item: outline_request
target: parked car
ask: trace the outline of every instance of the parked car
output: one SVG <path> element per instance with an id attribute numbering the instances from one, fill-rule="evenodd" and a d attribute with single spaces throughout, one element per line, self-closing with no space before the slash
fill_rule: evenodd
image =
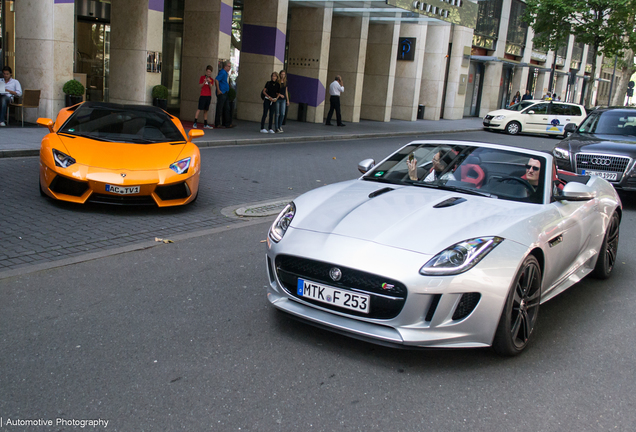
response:
<path id="1" fill-rule="evenodd" d="M 38 124 L 45 126 L 51 131 L 43 138 L 40 153 L 40 193 L 53 199 L 81 204 L 88 202 L 115 204 L 174 206 L 188 204 L 197 198 L 200 171 L 200 153 L 197 145 L 191 142 L 194 137 L 203 136 L 203 131 L 193 130 L 187 135 L 178 119 L 156 107 L 95 102 L 86 102 L 60 111 L 55 122 L 45 118 L 38 119 Z"/>
<path id="2" fill-rule="evenodd" d="M 622 206 L 614 187 L 600 177 L 558 173 L 552 156 L 548 153 L 485 143 L 431 140 L 410 142 L 377 165 L 370 159 L 361 162 L 358 169 L 365 174 L 358 179 L 322 187 L 299 196 L 282 211 L 270 227 L 267 239 L 267 298 L 274 307 L 317 326 L 379 344 L 413 347 L 492 347 L 501 355 L 514 355 L 523 351 L 533 336 L 540 305 L 591 273 L 602 279 L 609 277 L 616 261 Z"/>
<path id="3" fill-rule="evenodd" d="M 563 130 L 568 123 L 580 124 L 586 115 L 585 108 L 581 105 L 557 101 L 527 100 L 506 108 L 489 112 L 484 118 L 483 123 L 484 128 L 488 130 L 502 130 L 513 136 L 522 132 L 547 134 L 552 135 L 563 136 L 567 133 Z"/>
<path id="4" fill-rule="evenodd" d="M 607 180 L 617 188 L 632 191 L 636 190 L 636 171 L 635 167 L 636 155 L 636 108 L 622 107 L 598 108 L 591 112 L 578 128 L 570 125 L 565 129 L 571 132 L 570 136 L 556 145 L 552 151 L 559 168 L 585 175 L 593 175 L 601 177 Z"/>

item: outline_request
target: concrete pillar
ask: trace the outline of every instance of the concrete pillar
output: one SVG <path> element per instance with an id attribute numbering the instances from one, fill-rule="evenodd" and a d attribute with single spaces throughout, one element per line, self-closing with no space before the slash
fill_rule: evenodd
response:
<path id="1" fill-rule="evenodd" d="M 64 96 L 62 89 L 65 82 L 73 78 L 73 33 L 70 29 L 74 28 L 74 2 L 59 1 L 53 2 L 38 2 L 37 7 L 33 7 L 32 2 L 15 2 L 16 32 L 16 54 L 14 76 L 20 83 L 23 90 L 28 89 L 41 90 L 40 101 L 39 117 L 55 119 L 59 110 L 64 107 Z M 38 113 L 34 110 L 24 110 L 25 121 L 35 122 Z"/>
<path id="2" fill-rule="evenodd" d="M 445 100 L 444 113 L 443 119 L 462 119 L 463 117 L 465 99 L 466 95 L 465 92 L 469 68 L 469 62 L 463 62 L 465 48 L 470 52 L 473 36 L 473 29 L 456 25 L 453 25 L 453 39 Z M 461 92 L 462 84 L 465 91 Z"/>
<path id="3" fill-rule="evenodd" d="M 307 104 L 307 122 L 321 123 L 324 117 L 325 103 L 325 89 L 329 82 L 327 75 L 332 21 L 332 8 L 319 8 L 297 7 L 290 8 L 288 60 L 287 66 L 288 88 L 290 99 L 288 118 L 297 118 L 299 102 Z"/>
<path id="4" fill-rule="evenodd" d="M 396 68 L 395 86 L 391 116 L 392 118 L 410 121 L 416 121 L 417 115 L 422 75 L 424 52 L 426 44 L 428 26 L 424 23 L 419 23 L 415 24 L 402 24 L 400 30 L 400 37 L 409 37 L 417 39 L 415 48 L 416 52 L 414 61 L 398 61 Z"/>
<path id="5" fill-rule="evenodd" d="M 441 115 L 441 111 L 448 50 L 452 25 L 445 23 L 435 23 L 431 22 L 428 26 L 424 56 L 423 62 L 425 66 L 422 72 L 422 80 L 420 90 L 420 104 L 425 105 L 424 115 L 424 119 L 431 120 L 439 120 Z"/>
<path id="6" fill-rule="evenodd" d="M 272 72 L 281 70 L 284 63 L 288 6 L 288 0 L 244 0 L 243 21 L 242 48 L 240 60 L 240 67 L 237 85 L 237 117 L 241 119 L 260 122 L 264 105 L 259 95 L 264 87 L 265 83 L 270 80 Z"/>
<path id="7" fill-rule="evenodd" d="M 370 24 L 366 55 L 364 78 L 364 86 L 362 95 L 360 117 L 364 119 L 387 122 L 391 120 L 391 111 L 393 102 L 394 88 L 397 59 L 397 50 L 400 33 L 400 21 L 388 24 Z M 382 58 L 386 61 L 376 61 Z M 417 43 L 423 43 L 419 39 Z"/>
<path id="8" fill-rule="evenodd" d="M 214 70 L 213 77 L 218 73 L 218 61 L 223 60 L 228 60 L 230 56 L 232 15 L 233 9 L 231 0 L 210 0 L 206 1 L 194 0 L 185 0 L 184 9 L 184 23 L 180 93 L 181 97 L 180 108 L 180 116 L 182 120 L 192 121 L 197 108 L 201 89 L 199 85 L 199 79 L 205 72 L 207 65 L 212 65 Z M 208 115 L 208 122 L 213 124 L 216 105 L 215 91 L 213 89 L 210 109 Z"/>
<path id="9" fill-rule="evenodd" d="M 566 100 L 565 99 L 568 84 L 569 76 L 561 74 L 557 76 L 557 80 L 555 88 L 553 92 L 560 96 L 562 100 Z M 568 48 L 566 54 L 565 63 L 562 72 L 567 72 L 569 73 L 574 43 L 574 36 L 570 35 L 568 43 Z"/>
<path id="10" fill-rule="evenodd" d="M 550 85 L 550 79 L 551 71 L 546 71 L 544 72 L 539 72 L 537 77 L 537 81 L 533 96 L 537 100 L 542 98 L 546 93 Z M 548 51 L 547 58 L 545 64 L 545 68 L 551 68 L 553 64 L 556 53 L 553 51 Z"/>
<path id="11" fill-rule="evenodd" d="M 131 104 L 144 104 L 147 98 L 146 93 L 147 84 L 146 61 L 147 36 L 148 30 L 148 0 L 112 0 L 111 5 L 111 32 L 109 101 L 114 103 Z"/>
<path id="12" fill-rule="evenodd" d="M 529 68 L 526 66 L 524 67 L 516 67 L 513 77 L 513 90 L 512 97 L 518 90 L 522 97 L 525 93 L 527 86 L 529 72 Z M 522 63 L 529 64 L 531 60 L 533 33 L 531 26 L 528 29 L 524 53 L 521 60 Z"/>
<path id="13" fill-rule="evenodd" d="M 369 16 L 333 16 L 329 58 L 329 63 L 326 95 L 329 99 L 328 86 L 338 74 L 343 80 L 345 91 L 341 96 L 342 120 L 352 122 L 359 122 L 364 78 L 369 21 Z"/>
<path id="14" fill-rule="evenodd" d="M 585 71 L 587 63 L 587 57 L 589 53 L 589 46 L 585 44 L 582 55 L 581 65 L 577 74 L 576 89 L 569 102 L 578 103 L 581 101 L 582 92 L 584 81 Z"/>
<path id="15" fill-rule="evenodd" d="M 164 2 L 162 1 L 149 1 L 146 51 L 162 52 L 163 48 L 163 30 Z M 145 104 L 152 105 L 152 90 L 154 86 L 161 84 L 161 72 L 146 72 L 146 95 Z"/>

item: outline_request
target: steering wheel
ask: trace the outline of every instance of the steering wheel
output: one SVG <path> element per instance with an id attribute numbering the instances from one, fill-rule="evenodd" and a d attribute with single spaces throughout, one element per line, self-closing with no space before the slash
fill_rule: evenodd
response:
<path id="1" fill-rule="evenodd" d="M 535 188 L 526 180 L 519 177 L 509 176 L 502 176 L 498 181 L 502 183 L 515 183 L 513 182 L 519 183 L 524 186 L 527 190 L 529 195 L 533 194 L 535 192 Z"/>

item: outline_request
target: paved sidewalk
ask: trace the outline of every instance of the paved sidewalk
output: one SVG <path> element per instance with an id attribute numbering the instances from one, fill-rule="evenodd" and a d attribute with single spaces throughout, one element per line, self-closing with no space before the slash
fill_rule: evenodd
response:
<path id="1" fill-rule="evenodd" d="M 260 123 L 237 120 L 233 121 L 237 127 L 230 129 L 204 129 L 205 136 L 194 141 L 200 147 L 269 143 L 311 141 L 334 140 L 404 136 L 413 136 L 444 132 L 461 132 L 477 130 L 482 130 L 482 119 L 472 117 L 459 120 L 443 120 L 435 121 L 419 120 L 412 122 L 408 121 L 394 120 L 390 122 L 380 122 L 363 120 L 358 123 L 345 123 L 346 127 L 328 126 L 321 124 L 300 122 L 288 120 L 283 133 L 271 134 L 260 133 Z M 9 127 L 0 128 L 0 158 L 12 157 L 35 156 L 39 154 L 40 142 L 47 132 L 46 128 L 32 124 L 27 126 L 23 128 L 16 124 Z M 191 128 L 192 122 L 183 122 L 187 131 Z"/>

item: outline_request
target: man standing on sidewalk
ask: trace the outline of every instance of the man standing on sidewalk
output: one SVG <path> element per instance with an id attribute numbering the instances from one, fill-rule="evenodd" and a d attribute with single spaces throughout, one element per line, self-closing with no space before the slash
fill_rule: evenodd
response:
<path id="1" fill-rule="evenodd" d="M 346 126 L 342 122 L 341 114 L 340 99 L 340 94 L 344 92 L 344 88 L 341 76 L 337 75 L 334 80 L 330 85 L 329 89 L 330 97 L 330 109 L 327 116 L 325 125 L 332 126 L 331 121 L 332 116 L 335 109 L 336 114 L 337 126 Z"/>
<path id="2" fill-rule="evenodd" d="M 230 61 L 225 61 L 222 68 L 219 72 L 215 79 L 217 99 L 215 118 L 215 128 L 233 128 L 229 97 L 229 72 L 232 66 Z"/>

